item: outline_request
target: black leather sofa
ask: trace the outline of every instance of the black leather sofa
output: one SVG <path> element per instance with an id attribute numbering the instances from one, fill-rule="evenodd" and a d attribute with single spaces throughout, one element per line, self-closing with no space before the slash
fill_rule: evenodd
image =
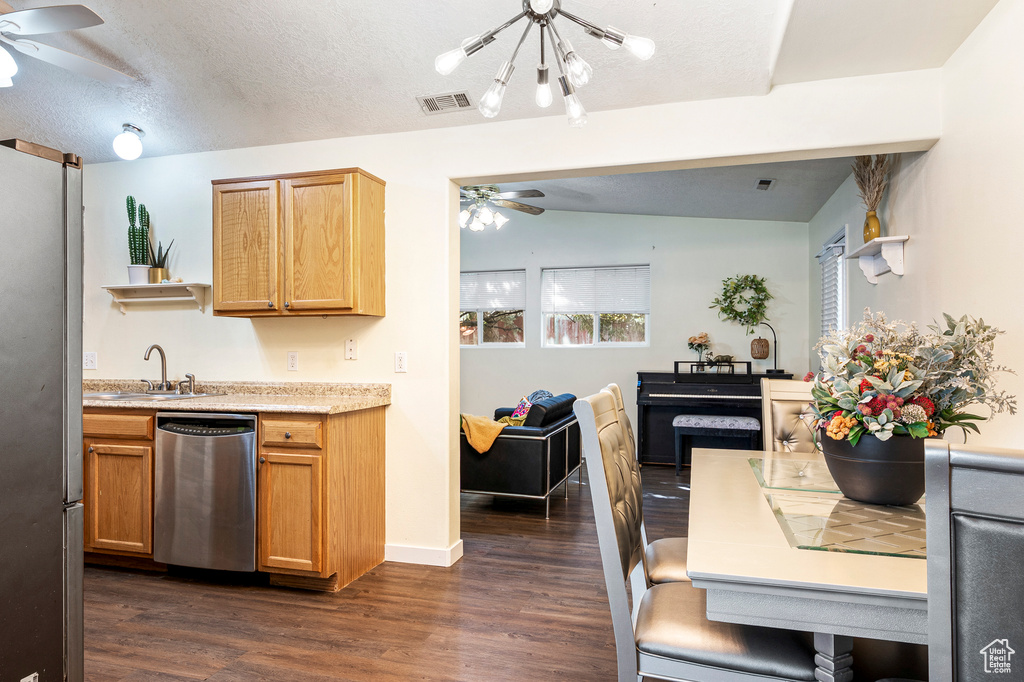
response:
<path id="1" fill-rule="evenodd" d="M 545 503 L 545 518 L 549 517 L 551 493 L 564 483 L 568 494 L 568 478 L 579 471 L 581 460 L 580 430 L 572 408 L 576 397 L 571 394 L 563 394 L 533 403 L 523 426 L 506 426 L 488 451 L 480 454 L 468 444 L 464 433 L 460 433 L 461 467 L 461 492 L 535 499 L 543 499 Z M 498 408 L 493 416 L 495 420 L 511 415 L 515 408 Z"/>

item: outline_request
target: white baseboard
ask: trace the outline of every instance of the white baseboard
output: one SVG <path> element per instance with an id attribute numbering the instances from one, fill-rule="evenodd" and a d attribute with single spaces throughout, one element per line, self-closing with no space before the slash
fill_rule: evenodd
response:
<path id="1" fill-rule="evenodd" d="M 389 544 L 385 544 L 385 561 L 447 567 L 451 566 L 463 557 L 463 543 L 461 539 L 453 545 L 446 549 L 420 547 Z"/>

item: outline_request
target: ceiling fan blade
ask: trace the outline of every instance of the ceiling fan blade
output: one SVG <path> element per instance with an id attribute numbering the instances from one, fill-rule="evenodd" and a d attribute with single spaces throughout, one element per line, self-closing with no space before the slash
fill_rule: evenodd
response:
<path id="1" fill-rule="evenodd" d="M 104 23 L 102 19 L 90 9 L 81 4 L 27 9 L 0 15 L 0 32 L 16 35 L 34 35 L 86 28 Z"/>
<path id="2" fill-rule="evenodd" d="M 527 213 L 534 215 L 539 215 L 543 213 L 545 209 L 516 202 L 503 199 L 494 199 L 493 203 L 498 206 Z"/>
<path id="3" fill-rule="evenodd" d="M 502 192 L 494 196 L 497 198 L 504 199 L 533 198 L 538 198 L 545 197 L 545 194 L 539 190 L 532 189 L 530 190 L 523 190 Z"/>
<path id="4" fill-rule="evenodd" d="M 102 65 L 96 62 L 42 43 L 25 39 L 10 39 L 0 35 L 0 41 L 10 45 L 23 54 L 33 57 L 62 68 L 102 81 L 117 85 L 126 85 L 134 83 L 135 79 L 123 73 Z"/>

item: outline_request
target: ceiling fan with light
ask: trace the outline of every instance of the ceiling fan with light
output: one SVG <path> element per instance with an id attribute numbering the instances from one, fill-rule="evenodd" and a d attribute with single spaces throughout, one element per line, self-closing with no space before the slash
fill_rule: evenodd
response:
<path id="1" fill-rule="evenodd" d="M 25 55 L 91 78 L 122 86 L 134 82 L 132 77 L 88 59 L 26 37 L 79 29 L 104 24 L 103 19 L 90 9 L 82 5 L 68 5 L 15 10 L 4 1 L 0 0 L 0 42 Z M 0 44 L 0 87 L 9 87 L 13 85 L 12 77 L 18 72 L 18 65 L 7 48 Z"/>
<path id="2" fill-rule="evenodd" d="M 488 226 L 493 224 L 497 230 L 510 220 L 489 206 L 489 204 L 534 215 L 541 215 L 545 209 L 521 203 L 512 199 L 527 198 L 540 198 L 545 196 L 543 192 L 534 189 L 502 192 L 494 185 L 461 186 L 460 193 L 460 200 L 464 207 L 459 216 L 460 227 L 476 231 L 482 231 Z"/>

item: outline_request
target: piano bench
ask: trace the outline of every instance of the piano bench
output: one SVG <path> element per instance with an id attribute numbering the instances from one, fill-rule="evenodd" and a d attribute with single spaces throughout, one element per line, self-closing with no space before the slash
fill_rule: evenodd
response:
<path id="1" fill-rule="evenodd" d="M 756 449 L 761 428 L 760 421 L 753 417 L 709 415 L 696 415 L 682 414 L 675 417 L 672 422 L 675 436 L 675 455 L 676 475 L 680 474 L 683 463 L 689 464 L 691 460 L 692 444 L 692 436 L 727 437 L 744 438 L 749 442 L 749 449 Z"/>

